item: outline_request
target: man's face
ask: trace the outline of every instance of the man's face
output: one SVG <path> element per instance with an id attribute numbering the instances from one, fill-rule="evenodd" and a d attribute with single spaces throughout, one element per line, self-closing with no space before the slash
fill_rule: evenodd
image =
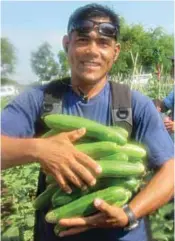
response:
<path id="1" fill-rule="evenodd" d="M 93 84 L 99 81 L 104 78 L 111 68 L 119 53 L 120 45 L 115 43 L 115 39 L 102 35 L 101 36 L 95 28 L 91 32 L 84 34 L 80 34 L 76 31 L 72 32 L 71 37 L 68 42 L 68 58 L 71 68 L 72 76 L 75 80 L 83 82 L 89 84 Z M 103 18 L 96 18 L 92 20 L 94 20 L 97 22 L 109 22 L 109 19 Z"/>

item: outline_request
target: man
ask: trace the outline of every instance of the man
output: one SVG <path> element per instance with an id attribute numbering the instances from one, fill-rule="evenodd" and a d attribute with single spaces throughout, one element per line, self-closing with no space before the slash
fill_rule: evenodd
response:
<path id="1" fill-rule="evenodd" d="M 173 90 L 168 94 L 169 95 L 165 97 L 161 103 L 161 112 L 165 112 L 166 111 L 171 110 L 171 117 L 167 118 L 164 119 L 164 123 L 167 130 L 170 134 L 173 140 L 174 140 L 174 129 L 175 125 L 174 120 L 174 87 Z M 171 75 L 172 79 L 174 79 L 174 56 L 170 58 L 172 62 Z"/>
<path id="2" fill-rule="evenodd" d="M 144 241 L 148 240 L 147 234 L 145 230 L 145 224 L 142 218 L 155 210 L 170 200 L 173 194 L 173 144 L 151 100 L 135 91 L 132 91 L 132 105 L 133 125 L 132 138 L 146 145 L 149 157 L 149 165 L 157 169 L 157 172 L 147 186 L 128 203 L 127 210 L 122 208 L 111 206 L 102 200 L 97 199 L 93 202 L 99 213 L 86 218 L 82 217 L 69 219 L 64 219 L 59 222 L 63 226 L 70 227 L 69 231 L 64 231 L 60 233 L 60 237 L 64 236 L 63 240 L 74 241 L 96 240 L 105 241 Z M 111 94 L 109 85 L 107 75 L 114 62 L 118 57 L 120 50 L 120 45 L 117 41 L 119 33 L 119 21 L 118 17 L 112 10 L 97 4 L 91 4 L 76 10 L 70 18 L 68 26 L 68 35 L 64 36 L 63 41 L 63 46 L 67 53 L 71 69 L 71 84 L 66 92 L 63 96 L 63 103 L 62 112 L 66 114 L 83 116 L 87 118 L 95 120 L 106 125 L 111 125 Z M 95 177 L 102 171 L 94 160 L 80 152 L 76 151 L 72 144 L 72 142 L 82 137 L 86 133 L 84 129 L 76 130 L 68 133 L 64 133 L 48 138 L 31 138 L 35 135 L 34 123 L 42 115 L 42 106 L 44 95 L 44 87 L 33 88 L 19 96 L 10 104 L 5 109 L 2 114 L 2 167 L 6 168 L 35 161 L 40 163 L 42 168 L 47 172 L 51 173 L 56 179 L 61 188 L 67 192 L 72 192 L 67 181 L 68 180 L 80 188 L 86 188 L 87 185 L 94 185 L 96 181 Z M 45 223 L 42 227 L 39 232 L 44 234 L 44 239 L 35 239 L 38 241 L 54 241 L 59 240 L 48 227 L 50 225 Z M 132 222 L 132 230 L 126 229 Z"/>

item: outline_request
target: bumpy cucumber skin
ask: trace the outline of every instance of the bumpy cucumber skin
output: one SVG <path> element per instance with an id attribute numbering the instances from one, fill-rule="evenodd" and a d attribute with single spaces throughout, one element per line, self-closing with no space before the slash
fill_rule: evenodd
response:
<path id="1" fill-rule="evenodd" d="M 100 198 L 106 201 L 110 204 L 113 204 L 117 202 L 129 199 L 131 196 L 131 192 L 126 189 L 119 187 L 113 187 L 115 186 L 104 189 L 84 196 L 70 203 L 59 208 L 57 208 L 47 213 L 45 217 L 46 221 L 50 223 L 57 223 L 60 219 L 65 218 L 67 218 L 77 216 L 86 216 L 91 214 L 95 212 L 96 210 L 93 204 L 94 199 L 96 198 Z"/>
<path id="2" fill-rule="evenodd" d="M 47 126 L 52 129 L 58 129 L 64 131 L 69 131 L 81 128 L 83 127 L 86 128 L 86 136 L 96 138 L 103 141 L 109 141 L 114 142 L 120 145 L 122 145 L 126 144 L 127 140 L 125 137 L 111 128 L 91 120 L 76 116 L 64 115 L 52 114 L 44 117 L 43 119 Z"/>

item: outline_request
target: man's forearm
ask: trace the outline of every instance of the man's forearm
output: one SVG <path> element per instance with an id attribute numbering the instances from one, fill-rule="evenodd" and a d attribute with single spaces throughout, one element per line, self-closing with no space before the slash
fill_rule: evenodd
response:
<path id="1" fill-rule="evenodd" d="M 144 216 L 154 211 L 166 203 L 173 197 L 174 189 L 174 161 L 175 160 L 171 159 L 160 168 L 160 169 L 154 176 L 146 187 L 129 203 L 129 205 L 133 211 L 137 218 L 143 217 Z"/>
<path id="2" fill-rule="evenodd" d="M 2 169 L 6 169 L 15 166 L 30 163 L 35 162 L 37 161 L 36 154 L 36 139 L 32 138 L 16 138 L 5 136 L 1 136 L 1 167 Z"/>

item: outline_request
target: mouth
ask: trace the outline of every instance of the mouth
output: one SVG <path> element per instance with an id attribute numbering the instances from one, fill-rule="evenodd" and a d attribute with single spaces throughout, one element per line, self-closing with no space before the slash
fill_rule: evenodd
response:
<path id="1" fill-rule="evenodd" d="M 84 67 L 93 68 L 95 68 L 100 67 L 100 63 L 91 61 L 83 61 L 81 62 Z"/>

